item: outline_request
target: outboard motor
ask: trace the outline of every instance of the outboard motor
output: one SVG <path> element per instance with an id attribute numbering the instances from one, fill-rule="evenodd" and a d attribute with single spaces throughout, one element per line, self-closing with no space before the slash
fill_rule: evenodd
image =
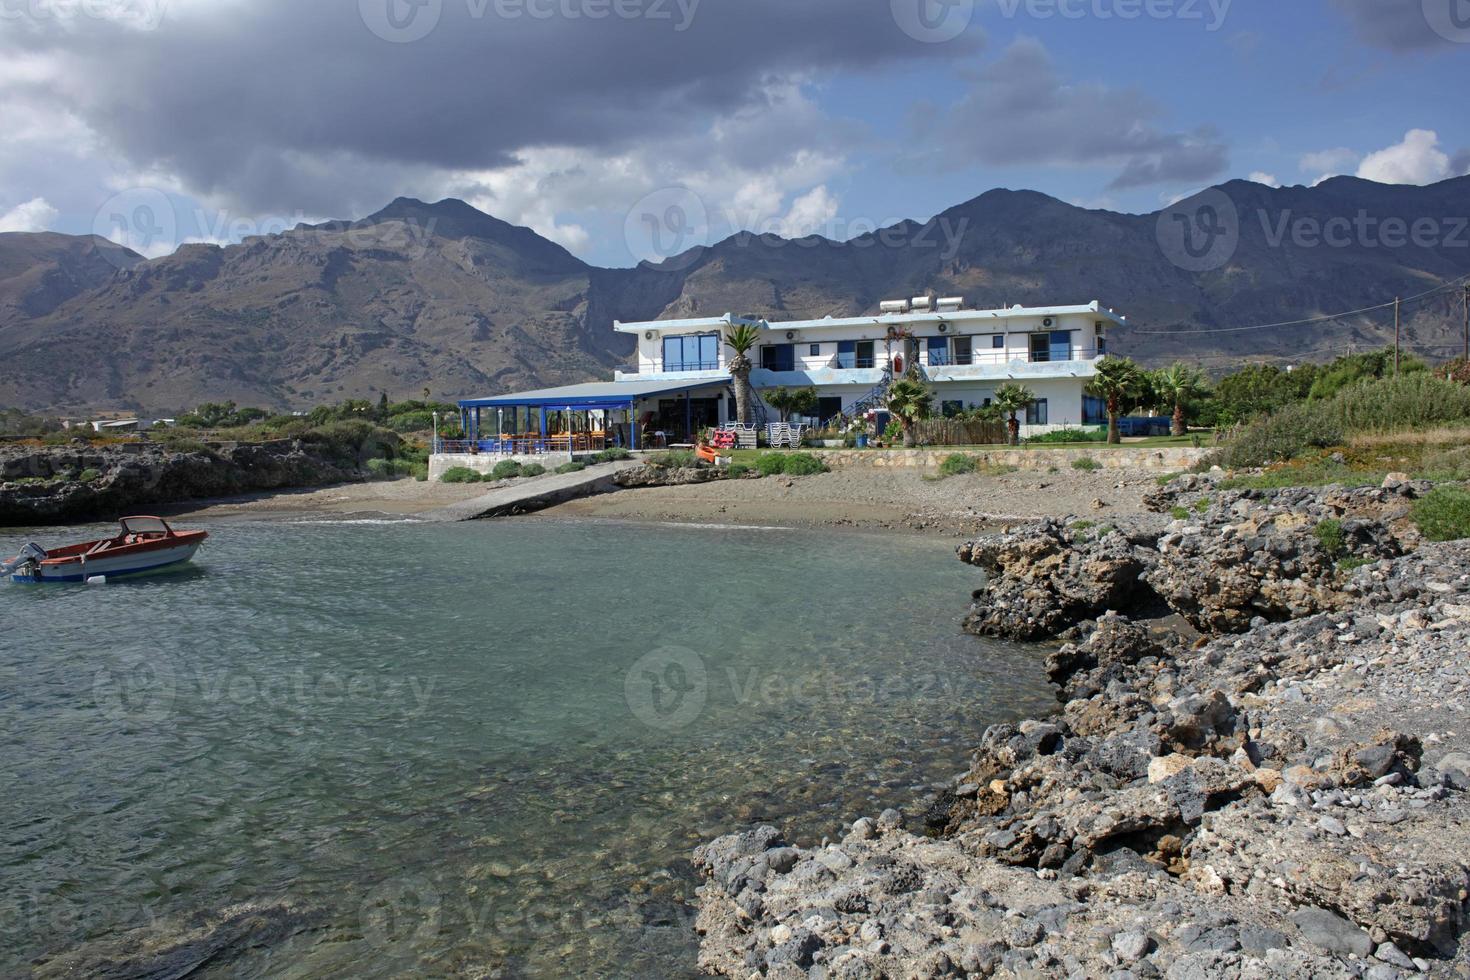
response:
<path id="1" fill-rule="evenodd" d="M 23 547 L 18 555 L 11 559 L 0 562 L 0 578 L 22 569 L 28 565 L 34 565 L 38 567 L 40 562 L 48 557 L 48 551 L 34 542 L 30 542 Z"/>

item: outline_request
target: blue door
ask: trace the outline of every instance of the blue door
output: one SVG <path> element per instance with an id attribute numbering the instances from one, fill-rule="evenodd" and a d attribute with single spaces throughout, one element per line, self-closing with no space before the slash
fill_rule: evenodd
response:
<path id="1" fill-rule="evenodd" d="M 767 345 L 762 348 L 762 357 L 761 366 L 768 370 L 790 372 L 795 370 L 794 344 L 780 344 L 778 345 Z"/>
<path id="2" fill-rule="evenodd" d="M 856 341 L 838 341 L 838 368 L 853 369 L 856 365 Z"/>
<path id="3" fill-rule="evenodd" d="M 949 364 L 949 343 L 947 337 L 930 337 L 928 341 L 928 365 L 933 366 L 945 366 Z"/>

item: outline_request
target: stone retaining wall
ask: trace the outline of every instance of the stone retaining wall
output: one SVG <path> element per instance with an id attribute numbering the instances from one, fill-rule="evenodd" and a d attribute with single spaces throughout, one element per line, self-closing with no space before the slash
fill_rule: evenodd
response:
<path id="1" fill-rule="evenodd" d="M 957 453 L 973 457 L 983 466 L 1010 466 L 1025 470 L 1068 469 L 1077 459 L 1092 458 L 1103 469 L 1129 470 L 1146 469 L 1167 472 L 1188 470 L 1211 450 L 1188 447 L 1115 447 L 1100 446 L 1093 448 L 961 450 L 956 449 L 814 450 L 832 468 L 859 467 L 936 468 L 948 457 Z"/>
<path id="2" fill-rule="evenodd" d="M 524 465 L 537 463 L 551 470 L 572 460 L 571 453 L 546 453 L 530 455 L 475 454 L 436 454 L 429 457 L 429 481 L 438 481 L 447 470 L 458 467 L 465 467 L 487 476 L 498 463 L 508 460 Z"/>

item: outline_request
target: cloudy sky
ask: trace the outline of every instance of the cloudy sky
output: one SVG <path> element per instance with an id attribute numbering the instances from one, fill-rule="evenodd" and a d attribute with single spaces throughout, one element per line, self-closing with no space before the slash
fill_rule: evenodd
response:
<path id="1" fill-rule="evenodd" d="M 1037 189 L 1084 206 L 1146 213 L 1205 186 L 1235 177 L 1292 185 L 1344 173 L 1390 182 L 1426 183 L 1470 172 L 1470 0 L 0 0 L 0 231 L 99 232 L 156 256 L 186 240 L 229 241 L 315 219 L 367 216 L 396 196 L 455 197 L 554 239 L 594 264 L 624 265 L 739 228 L 846 238 L 903 218 L 924 218 L 996 186 Z"/>

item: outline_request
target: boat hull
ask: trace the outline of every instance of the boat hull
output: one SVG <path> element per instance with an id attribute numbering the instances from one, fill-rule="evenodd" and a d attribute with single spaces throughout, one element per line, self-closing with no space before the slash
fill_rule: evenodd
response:
<path id="1" fill-rule="evenodd" d="M 13 581 L 19 583 L 80 583 L 94 576 L 116 577 L 138 574 L 189 562 L 203 542 L 196 540 L 171 543 L 166 547 L 157 547 L 129 554 L 101 555 L 83 560 L 79 558 L 61 563 L 43 563 L 39 569 L 29 568 L 26 574 L 17 573 L 12 576 Z"/>

